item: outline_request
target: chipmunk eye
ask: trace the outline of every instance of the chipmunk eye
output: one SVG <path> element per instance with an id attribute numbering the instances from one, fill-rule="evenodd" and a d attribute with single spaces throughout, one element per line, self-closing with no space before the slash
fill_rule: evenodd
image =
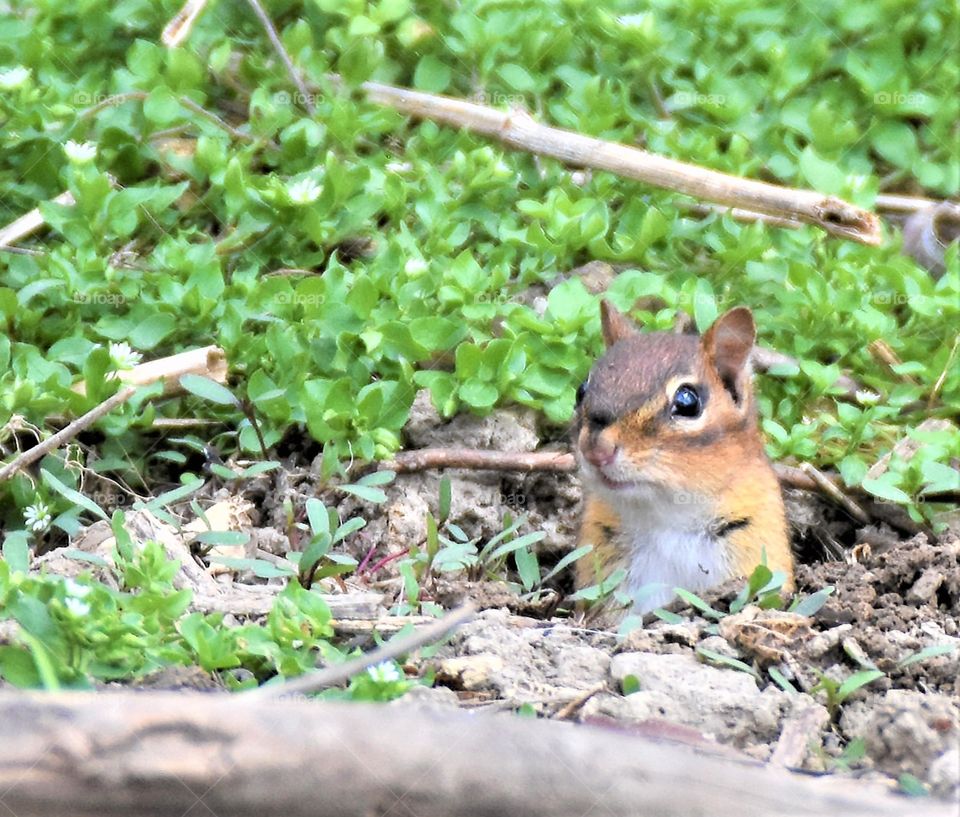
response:
<path id="1" fill-rule="evenodd" d="M 586 394 L 587 386 L 587 381 L 583 381 L 578 387 L 576 393 L 576 405 L 579 406 L 583 401 Z"/>
<path id="2" fill-rule="evenodd" d="M 702 404 L 700 396 L 695 387 L 684 384 L 679 387 L 674 395 L 671 410 L 672 415 L 687 418 L 694 418 L 699 417 L 702 411 Z"/>

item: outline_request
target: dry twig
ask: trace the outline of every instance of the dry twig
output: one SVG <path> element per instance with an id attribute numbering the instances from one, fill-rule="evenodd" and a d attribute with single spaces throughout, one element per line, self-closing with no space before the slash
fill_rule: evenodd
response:
<path id="1" fill-rule="evenodd" d="M 301 104 L 312 116 L 315 112 L 315 107 L 312 102 L 312 97 L 304 81 L 285 48 L 271 19 L 258 0 L 247 0 L 264 28 L 273 46 L 284 65 L 291 80 L 299 92 Z"/>
<path id="2" fill-rule="evenodd" d="M 878 245 L 882 239 L 877 216 L 845 201 L 810 190 L 794 189 L 734 176 L 661 156 L 630 146 L 606 141 L 563 129 L 542 125 L 523 111 L 504 112 L 468 101 L 410 90 L 367 81 L 361 87 L 371 101 L 391 107 L 408 115 L 457 127 L 497 139 L 511 147 L 554 158 L 574 165 L 610 171 L 615 174 L 719 204 L 815 225 L 833 235 L 871 245 Z"/>
<path id="3" fill-rule="evenodd" d="M 279 683 L 260 687 L 245 693 L 246 697 L 262 699 L 281 699 L 299 695 L 305 695 L 342 682 L 373 665 L 392 660 L 442 638 L 457 627 L 474 617 L 475 610 L 469 603 L 449 613 L 442 618 L 404 638 L 393 640 L 370 652 L 342 664 L 338 664 Z"/>
<path id="4" fill-rule="evenodd" d="M 0 470 L 0 483 L 7 480 L 23 468 L 37 461 L 50 452 L 58 448 L 114 409 L 128 400 L 137 390 L 137 386 L 127 386 L 116 393 L 39 444 L 23 452 Z"/>

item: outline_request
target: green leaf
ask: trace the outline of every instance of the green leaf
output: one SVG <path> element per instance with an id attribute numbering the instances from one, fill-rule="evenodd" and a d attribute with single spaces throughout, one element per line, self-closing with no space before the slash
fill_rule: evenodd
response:
<path id="1" fill-rule="evenodd" d="M 913 797 L 929 797 L 929 792 L 926 786 L 915 776 L 909 773 L 902 773 L 898 779 L 898 786 L 901 791 L 908 796 Z"/>
<path id="2" fill-rule="evenodd" d="M 148 350 L 153 349 L 168 337 L 175 329 L 177 324 L 176 319 L 173 315 L 158 312 L 150 315 L 136 324 L 130 332 L 129 337 L 130 344 L 137 349 Z"/>
<path id="3" fill-rule="evenodd" d="M 889 473 L 880 478 L 864 478 L 862 484 L 863 489 L 869 493 L 883 500 L 905 504 L 911 501 L 910 496 L 901 489 L 890 482 L 895 476 Z"/>
<path id="4" fill-rule="evenodd" d="M 708 659 L 714 663 L 726 666 L 739 671 L 747 673 L 760 680 L 759 674 L 755 668 L 738 659 L 727 656 L 709 649 L 697 645 L 696 653 Z"/>
<path id="5" fill-rule="evenodd" d="M 675 594 L 692 606 L 710 618 L 719 619 L 723 618 L 725 614 L 713 608 L 701 599 L 695 594 L 683 588 L 675 587 L 673 590 Z"/>
<path id="6" fill-rule="evenodd" d="M 226 405 L 239 406 L 239 401 L 229 389 L 207 377 L 193 374 L 183 374 L 179 380 L 181 387 L 192 394 L 219 405 Z"/>
<path id="7" fill-rule="evenodd" d="M 534 79 L 528 71 L 520 65 L 513 63 L 507 63 L 500 67 L 497 72 L 502 79 L 511 87 L 515 90 L 523 92 L 532 91 L 535 86 Z"/>
<path id="8" fill-rule="evenodd" d="M 526 548 L 521 548 L 514 551 L 514 560 L 524 589 L 528 591 L 540 584 L 540 573 L 538 560 L 534 551 Z"/>
<path id="9" fill-rule="evenodd" d="M 477 378 L 471 378 L 462 384 L 458 391 L 458 396 L 467 404 L 476 409 L 489 409 L 495 404 L 499 396 L 496 387 Z"/>
<path id="10" fill-rule="evenodd" d="M 167 506 L 180 501 L 190 496 L 198 491 L 205 485 L 204 481 L 198 478 L 194 478 L 193 480 L 179 487 L 163 493 L 151 500 L 145 503 L 139 501 L 133 504 L 133 510 L 148 510 L 154 513 Z"/>
<path id="11" fill-rule="evenodd" d="M 11 571 L 27 573 L 29 569 L 29 540 L 26 530 L 6 532 L 2 547 L 2 558 L 9 566 Z"/>
<path id="12" fill-rule="evenodd" d="M 947 644 L 931 645 L 901 660 L 897 664 L 898 667 L 903 668 L 930 658 L 953 653 L 957 650 L 957 643 Z"/>
<path id="13" fill-rule="evenodd" d="M 868 669 L 856 672 L 844 680 L 840 685 L 837 692 L 837 699 L 842 702 L 857 690 L 885 676 L 883 672 L 879 670 Z"/>
<path id="14" fill-rule="evenodd" d="M 92 500 L 88 498 L 79 492 L 66 486 L 58 479 L 45 469 L 41 469 L 41 476 L 44 482 L 53 490 L 65 498 L 70 502 L 83 508 L 98 517 L 105 520 L 109 518 L 105 512 Z"/>
<path id="15" fill-rule="evenodd" d="M 432 93 L 441 93 L 447 89 L 451 80 L 451 71 L 449 67 L 435 56 L 428 54 L 420 59 L 414 72 L 413 83 L 415 88 Z"/>
<path id="16" fill-rule="evenodd" d="M 621 691 L 624 696 L 628 696 L 637 692 L 640 691 L 641 687 L 639 680 L 634 674 L 626 674 L 621 681 Z"/>
<path id="17" fill-rule="evenodd" d="M 543 578 L 542 583 L 545 583 L 558 574 L 593 550 L 593 545 L 582 545 L 567 554 L 556 563 L 547 573 Z"/>
<path id="18" fill-rule="evenodd" d="M 152 90 L 143 104 L 144 115 L 152 123 L 159 126 L 168 126 L 183 116 L 179 102 L 170 89 L 164 86 L 158 86 Z"/>
<path id="19" fill-rule="evenodd" d="M 389 470 L 378 470 L 366 475 L 357 481 L 357 485 L 374 487 L 389 484 L 393 482 L 396 476 L 396 472 Z"/>
<path id="20" fill-rule="evenodd" d="M 452 499 L 452 490 L 450 478 L 445 475 L 440 479 L 439 488 L 439 497 L 438 514 L 440 522 L 443 523 L 449 517 Z"/>
<path id="21" fill-rule="evenodd" d="M 250 538 L 249 534 L 241 531 L 217 531 L 209 530 L 198 533 L 192 541 L 202 544 L 213 546 L 237 546 L 246 544 Z"/>
<path id="22" fill-rule="evenodd" d="M 808 146 L 801 153 L 799 163 L 800 169 L 810 186 L 821 193 L 839 195 L 843 192 L 846 180 L 846 174 L 838 166 L 820 157 L 812 147 Z"/>
<path id="23" fill-rule="evenodd" d="M 339 486 L 340 490 L 353 495 L 365 501 L 377 504 L 379 504 L 387 501 L 387 496 L 385 492 L 378 488 L 359 484 L 347 484 Z"/>
<path id="24" fill-rule="evenodd" d="M 330 515 L 326 506 L 318 499 L 311 497 L 305 503 L 308 520 L 310 527 L 313 536 L 330 536 Z"/>
<path id="25" fill-rule="evenodd" d="M 291 578 L 296 576 L 297 572 L 292 564 L 288 565 L 281 563 L 276 564 L 260 559 L 234 558 L 218 556 L 210 556 L 208 560 L 212 563 L 221 564 L 235 571 L 252 571 L 255 576 L 266 579 L 286 577 Z"/>
<path id="26" fill-rule="evenodd" d="M 797 694 L 797 690 L 794 686 L 777 667 L 772 666 L 768 669 L 768 673 L 771 677 L 783 691 L 792 694 Z"/>
<path id="27" fill-rule="evenodd" d="M 829 586 L 819 590 L 812 594 L 801 599 L 796 600 L 791 606 L 790 611 L 802 616 L 813 616 L 823 607 L 830 595 L 832 595 L 836 588 Z"/>

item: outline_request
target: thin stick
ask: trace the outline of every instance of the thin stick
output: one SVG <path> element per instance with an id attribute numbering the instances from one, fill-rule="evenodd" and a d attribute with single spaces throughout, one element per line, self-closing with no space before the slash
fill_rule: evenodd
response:
<path id="1" fill-rule="evenodd" d="M 239 141 L 243 141 L 249 143 L 254 143 L 260 140 L 251 134 L 240 131 L 212 112 L 204 108 L 186 96 L 182 96 L 177 99 L 183 107 L 195 113 L 221 129 Z"/>
<path id="2" fill-rule="evenodd" d="M 137 391 L 137 387 L 128 385 L 77 419 L 61 430 L 37 445 L 23 452 L 0 470 L 0 482 L 4 482 L 20 470 L 38 460 L 71 439 L 111 411 L 125 402 Z"/>
<path id="3" fill-rule="evenodd" d="M 190 36 L 195 22 L 207 4 L 207 0 L 186 0 L 185 4 L 181 9 L 165 26 L 161 35 L 161 40 L 165 46 L 172 48 L 177 47 Z"/>
<path id="4" fill-rule="evenodd" d="M 862 524 L 868 524 L 869 517 L 858 504 L 840 490 L 836 484 L 809 462 L 805 462 L 800 465 L 800 470 L 812 478 L 820 489 L 822 493 L 832 498 L 840 505 L 854 518 Z"/>
<path id="5" fill-rule="evenodd" d="M 794 189 L 738 177 L 653 154 L 640 149 L 587 136 L 571 131 L 539 124 L 524 112 L 514 111 L 508 113 L 464 100 L 419 92 L 367 81 L 361 86 L 370 100 L 418 118 L 431 120 L 485 135 L 498 140 L 511 147 L 554 158 L 575 165 L 607 170 L 621 176 L 716 203 L 816 225 L 830 234 L 870 245 L 879 245 L 882 239 L 878 216 L 840 199 L 810 190 Z"/>
<path id="6" fill-rule="evenodd" d="M 442 618 L 402 639 L 396 639 L 355 659 L 310 673 L 276 684 L 264 686 L 244 693 L 245 697 L 263 699 L 282 699 L 298 695 L 305 695 L 342 682 L 371 666 L 400 657 L 434 641 L 441 639 L 454 629 L 474 617 L 475 611 L 472 605 L 467 604 L 449 613 Z"/>
<path id="7" fill-rule="evenodd" d="M 459 468 L 483 470 L 532 472 L 539 471 L 567 472 L 575 470 L 576 464 L 572 454 L 561 452 L 513 452 L 459 448 L 427 448 L 400 452 L 394 460 L 381 463 L 380 470 L 390 470 L 400 473 L 443 468 Z"/>
<path id="8" fill-rule="evenodd" d="M 942 371 L 934 385 L 928 398 L 927 407 L 931 408 L 935 403 L 938 398 L 948 373 L 950 371 L 960 345 L 960 333 L 955 338 L 951 349 L 948 355 L 947 360 Z"/>
<path id="9" fill-rule="evenodd" d="M 706 216 L 714 214 L 721 215 L 729 215 L 735 220 L 749 223 L 760 222 L 783 228 L 798 228 L 803 226 L 803 222 L 796 219 L 780 217 L 738 208 L 732 208 L 716 205 L 697 203 L 692 203 L 681 207 L 686 211 L 698 215 Z"/>
<path id="10" fill-rule="evenodd" d="M 5 248 L 14 243 L 33 234 L 43 226 L 45 222 L 44 218 L 39 208 L 34 208 L 0 230 L 0 248 Z M 53 198 L 53 203 L 65 206 L 71 206 L 75 204 L 74 196 L 70 191 L 66 191 Z"/>
<path id="11" fill-rule="evenodd" d="M 553 717 L 554 720 L 567 720 L 576 713 L 595 695 L 607 689 L 607 683 L 601 683 L 583 692 L 569 701 L 561 708 L 556 713 Z"/>
<path id="12" fill-rule="evenodd" d="M 299 93 L 301 103 L 311 116 L 315 114 L 315 107 L 312 102 L 311 95 L 305 83 L 284 46 L 272 21 L 258 0 L 246 0 L 259 19 L 267 34 L 274 48 L 283 62 L 287 72 Z"/>
<path id="13" fill-rule="evenodd" d="M 878 194 L 875 199 L 875 205 L 878 210 L 893 213 L 909 214 L 935 206 L 940 202 L 933 199 L 895 194 Z"/>
<path id="14" fill-rule="evenodd" d="M 760 346 L 754 346 L 751 353 L 751 361 L 755 369 L 760 372 L 766 372 L 776 366 L 788 366 L 794 368 L 799 368 L 799 362 L 794 358 L 769 348 Z M 869 391 L 847 375 L 841 374 L 831 388 L 841 389 L 842 394 L 837 396 L 856 401 L 859 393 Z"/>
<path id="15" fill-rule="evenodd" d="M 178 395 L 184 391 L 179 382 L 181 377 L 186 374 L 195 374 L 203 376 L 220 383 L 227 382 L 228 369 L 224 351 L 219 347 L 213 345 L 185 351 L 169 356 L 141 363 L 131 369 L 118 371 L 115 375 L 120 381 L 140 386 L 149 385 L 162 380 L 166 396 Z M 70 387 L 74 391 L 81 394 L 86 394 L 86 381 L 81 381 Z"/>

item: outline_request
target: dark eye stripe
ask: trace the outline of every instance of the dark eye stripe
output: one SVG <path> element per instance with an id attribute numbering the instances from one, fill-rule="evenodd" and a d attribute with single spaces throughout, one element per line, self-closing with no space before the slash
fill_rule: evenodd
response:
<path id="1" fill-rule="evenodd" d="M 580 405 L 583 401 L 586 395 L 587 387 L 587 381 L 583 381 L 578 387 L 576 391 L 576 405 Z"/>

